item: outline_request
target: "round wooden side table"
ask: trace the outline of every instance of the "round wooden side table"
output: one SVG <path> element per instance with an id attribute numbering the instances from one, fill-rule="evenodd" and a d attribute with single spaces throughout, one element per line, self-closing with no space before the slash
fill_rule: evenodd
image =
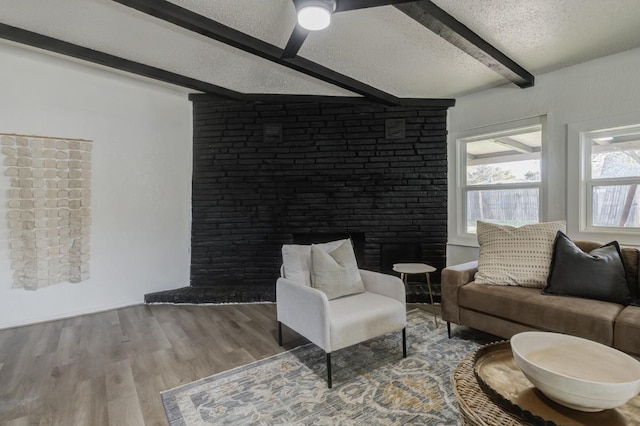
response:
<path id="1" fill-rule="evenodd" d="M 406 290 L 408 287 L 408 275 L 415 274 L 425 274 L 427 282 L 430 299 L 434 316 L 435 323 L 437 329 L 438 324 L 435 305 L 434 303 L 430 279 L 430 273 L 438 270 L 434 267 L 423 263 L 397 263 L 393 265 L 393 271 L 400 273 L 400 279 L 404 282 Z"/>

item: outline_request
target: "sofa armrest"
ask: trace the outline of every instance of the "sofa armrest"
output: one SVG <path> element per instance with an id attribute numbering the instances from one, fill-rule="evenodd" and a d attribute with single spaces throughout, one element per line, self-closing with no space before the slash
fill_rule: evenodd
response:
<path id="1" fill-rule="evenodd" d="M 473 281 L 478 265 L 478 261 L 474 261 L 466 263 L 452 266 L 443 269 L 441 275 L 441 296 L 442 320 L 460 324 L 460 320 L 458 298 L 458 292 L 461 286 Z"/>
<path id="2" fill-rule="evenodd" d="M 366 291 L 386 296 L 397 300 L 404 304 L 406 303 L 405 287 L 403 282 L 396 276 L 361 269 L 360 273 Z"/>
<path id="3" fill-rule="evenodd" d="M 329 300 L 324 292 L 282 277 L 277 280 L 276 285 L 277 319 L 324 350 L 330 346 Z"/>

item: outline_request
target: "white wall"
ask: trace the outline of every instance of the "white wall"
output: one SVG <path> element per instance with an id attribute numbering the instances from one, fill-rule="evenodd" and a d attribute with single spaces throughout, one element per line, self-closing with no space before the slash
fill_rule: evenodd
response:
<path id="1" fill-rule="evenodd" d="M 545 206 L 542 220 L 552 220 L 567 219 L 568 229 L 578 229 L 575 225 L 577 218 L 567 216 L 567 193 L 577 187 L 576 176 L 567 176 L 566 170 L 568 163 L 576 159 L 567 158 L 567 126 L 575 123 L 628 114 L 640 111 L 640 48 L 595 60 L 536 77 L 535 87 L 527 89 L 520 89 L 512 85 L 492 89 L 457 99 L 456 106 L 449 110 L 449 197 L 448 266 L 477 258 L 477 242 L 462 238 L 456 234 L 455 218 L 458 207 L 455 194 L 455 142 L 461 135 L 472 129 L 543 115 L 547 115 L 547 149 L 543 153 L 543 161 L 547 168 L 548 182 L 546 189 Z M 626 238 L 623 243 L 640 245 L 640 240 Z M 615 235 L 602 235 L 603 239 L 614 239 Z M 573 239 L 581 236 L 569 234 Z"/>
<path id="2" fill-rule="evenodd" d="M 0 172 L 0 328 L 59 318 L 140 303 L 146 293 L 189 285 L 191 190 L 192 124 L 191 105 L 184 91 L 58 58 L 9 44 L 0 44 L 0 132 L 85 139 L 93 140 L 92 209 L 90 279 L 77 284 L 64 283 L 32 291 L 12 289 L 7 212 L 7 193 L 10 179 Z"/>

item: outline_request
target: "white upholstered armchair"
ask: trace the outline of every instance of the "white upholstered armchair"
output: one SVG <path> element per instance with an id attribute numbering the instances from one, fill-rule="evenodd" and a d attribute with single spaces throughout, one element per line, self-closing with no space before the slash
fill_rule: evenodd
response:
<path id="1" fill-rule="evenodd" d="M 326 354 L 328 387 L 332 388 L 331 365 L 331 352 L 383 335 L 396 331 L 402 331 L 403 356 L 406 357 L 406 302 L 404 285 L 398 277 L 365 270 L 358 270 L 355 264 L 355 279 L 352 264 L 351 277 L 357 281 L 361 278 L 361 287 L 353 294 L 340 295 L 321 286 L 322 277 L 317 265 L 335 260 L 342 273 L 349 265 L 342 261 L 338 252 L 352 248 L 349 239 L 313 246 L 291 245 L 283 245 L 283 267 L 276 285 L 278 332 L 279 344 L 282 345 L 282 323 L 324 350 Z M 327 278 L 333 282 L 341 274 L 331 270 Z"/>

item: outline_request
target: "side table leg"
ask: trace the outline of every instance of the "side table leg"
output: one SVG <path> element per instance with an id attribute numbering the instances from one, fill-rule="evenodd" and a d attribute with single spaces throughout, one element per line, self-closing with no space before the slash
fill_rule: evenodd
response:
<path id="1" fill-rule="evenodd" d="M 437 319 L 436 310 L 433 298 L 431 285 L 430 278 L 430 274 L 426 272 L 426 276 L 430 299 L 434 316 L 434 319 L 436 326 L 437 329 L 439 327 Z"/>

